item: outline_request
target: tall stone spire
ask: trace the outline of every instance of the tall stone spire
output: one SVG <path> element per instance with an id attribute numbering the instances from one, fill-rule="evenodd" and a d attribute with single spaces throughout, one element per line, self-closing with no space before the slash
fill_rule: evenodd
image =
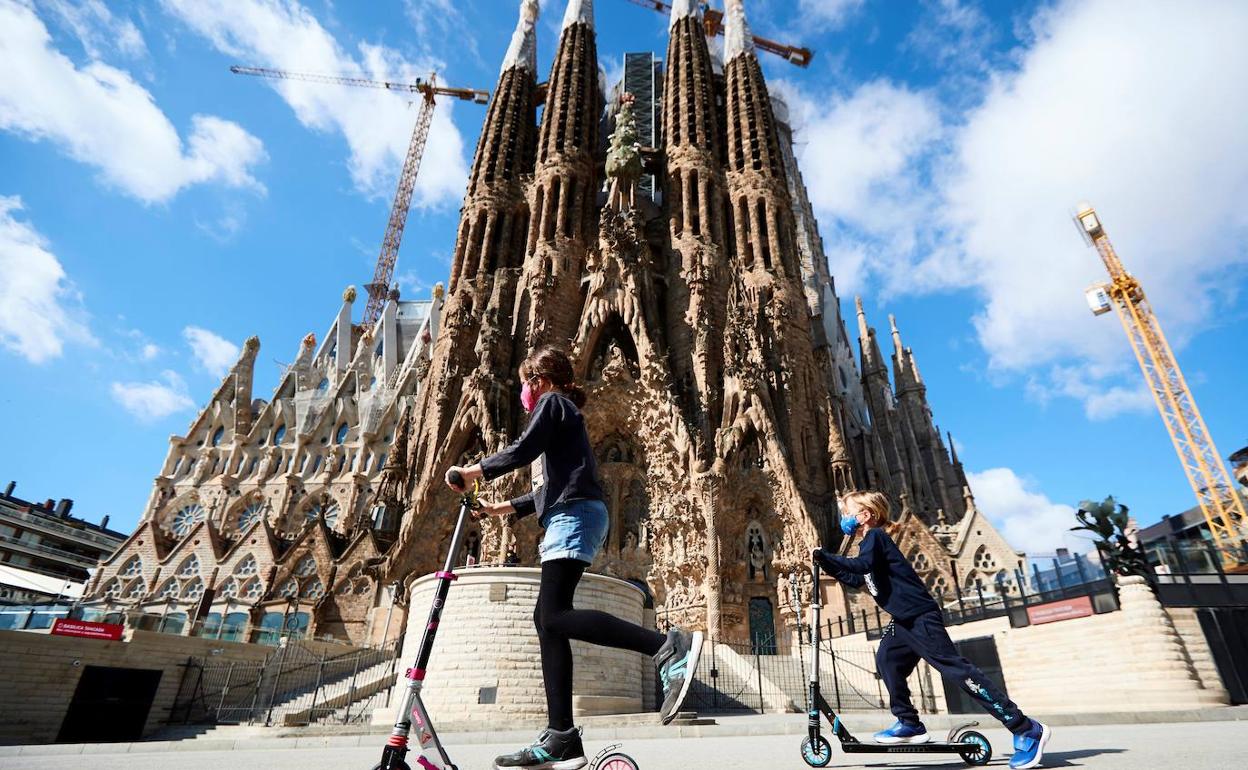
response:
<path id="1" fill-rule="evenodd" d="M 743 0 L 726 0 L 725 6 L 724 41 L 724 59 L 725 63 L 731 62 L 736 57 L 744 54 L 755 55 L 753 36 L 746 19 Z"/>
<path id="2" fill-rule="evenodd" d="M 481 387 L 483 381 L 501 382 L 514 372 L 515 344 L 510 319 L 517 291 L 530 222 L 524 182 L 534 167 L 537 139 L 536 112 L 535 29 L 538 7 L 536 0 L 521 0 L 517 27 L 490 102 L 475 153 L 457 232 L 449 285 L 443 305 L 441 327 L 434 341 L 430 367 L 411 413 L 411 443 L 403 467 L 413 491 L 412 510 L 425 511 L 443 490 L 440 474 L 463 449 L 463 436 L 478 430 L 488 441 L 511 430 L 517 420 L 508 388 Z M 427 526 L 410 516 L 403 524 L 408 537 L 415 526 Z M 492 446 L 501 445 L 501 438 L 494 439 Z"/>
<path id="3" fill-rule="evenodd" d="M 698 450 L 703 459 L 709 459 L 712 435 L 719 419 L 722 399 L 723 340 L 716 330 L 725 326 L 728 277 L 727 265 L 731 250 L 727 237 L 726 185 L 719 157 L 722 138 L 716 111 L 713 70 L 705 33 L 699 22 L 696 2 L 685 0 L 674 5 L 671 20 L 664 86 L 663 123 L 665 155 L 664 201 L 673 249 L 680 257 L 669 261 L 667 273 L 667 330 L 675 376 L 700 436 Z"/>
<path id="4" fill-rule="evenodd" d="M 874 329 L 869 326 L 862 301 L 860 296 L 856 296 L 855 301 L 859 333 L 859 341 L 861 352 L 861 373 L 864 379 L 876 374 L 886 371 Z"/>
<path id="5" fill-rule="evenodd" d="M 545 343 L 568 345 L 575 332 L 582 304 L 580 290 L 589 241 L 596 232 L 594 213 L 597 189 L 594 153 L 598 150 L 600 117 L 602 109 L 592 0 L 568 0 L 560 40 L 548 82 L 547 95 L 538 139 L 537 160 L 529 195 L 531 218 L 521 291 L 516 301 L 514 323 L 522 348 Z M 534 307 L 544 308 L 540 315 L 529 312 Z"/>
<path id="6" fill-rule="evenodd" d="M 725 63 L 726 181 L 731 232 L 725 242 L 732 244 L 731 271 L 734 284 L 729 296 L 727 340 L 742 339 L 746 344 L 725 346 L 725 406 L 720 430 L 739 424 L 744 404 L 759 403 L 754 419 L 790 450 L 785 460 L 801 499 L 791 502 L 788 516 L 808 521 L 829 538 L 834 536 L 836 480 L 831 459 L 848 444 L 831 433 L 842 430 L 829 403 L 827 357 L 816 358 L 812 316 L 803 288 L 796 227 L 772 101 L 748 31 L 740 0 L 727 2 Z"/>
<path id="7" fill-rule="evenodd" d="M 888 317 L 893 348 L 892 358 L 893 368 L 893 378 L 896 392 L 900 396 L 910 388 L 911 384 L 906 367 L 906 350 L 902 342 L 900 332 L 897 326 L 895 316 L 890 313 Z"/>
<path id="8" fill-rule="evenodd" d="M 538 16 L 538 0 L 521 0 L 516 31 L 504 60 L 476 150 L 463 209 L 453 261 L 449 294 L 454 298 L 461 277 L 472 278 L 481 272 L 492 272 L 500 267 L 517 267 L 521 263 L 528 224 L 528 215 L 519 183 L 521 175 L 530 173 L 533 167 L 537 139 L 533 98 L 536 82 L 536 44 L 535 27 Z"/>

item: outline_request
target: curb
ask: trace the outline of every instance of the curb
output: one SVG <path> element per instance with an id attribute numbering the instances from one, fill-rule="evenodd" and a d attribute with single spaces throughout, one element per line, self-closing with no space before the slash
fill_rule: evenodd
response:
<path id="1" fill-rule="evenodd" d="M 0 746 L 0 757 L 135 754 L 211 751 L 238 751 L 378 747 L 384 743 L 377 737 L 390 732 L 388 727 L 381 731 L 364 731 L 354 734 L 333 734 L 269 737 L 212 738 L 115 743 Z M 783 715 L 717 716 L 718 724 L 668 727 L 641 724 L 621 727 L 592 726 L 592 740 L 706 738 L 804 734 L 806 730 L 805 716 L 796 713 Z M 1206 709 L 1127 712 L 1036 714 L 1037 718 L 1052 726 L 1089 726 L 1102 725 L 1248 721 L 1248 705 Z M 444 742 L 450 745 L 467 743 L 482 744 L 522 742 L 532 739 L 532 730 L 491 730 L 479 727 L 475 730 L 441 732 Z M 979 718 L 983 725 L 982 715 L 937 714 L 924 717 L 927 726 L 938 733 Z M 892 718 L 884 711 L 848 712 L 844 713 L 854 724 L 874 724 Z"/>

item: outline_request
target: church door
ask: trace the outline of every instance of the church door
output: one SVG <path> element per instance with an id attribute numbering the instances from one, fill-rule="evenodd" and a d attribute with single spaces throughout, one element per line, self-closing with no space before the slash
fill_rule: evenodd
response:
<path id="1" fill-rule="evenodd" d="M 752 650 L 753 654 L 776 654 L 774 618 L 772 604 L 768 597 L 754 597 L 750 599 L 749 612 L 749 628 Z"/>

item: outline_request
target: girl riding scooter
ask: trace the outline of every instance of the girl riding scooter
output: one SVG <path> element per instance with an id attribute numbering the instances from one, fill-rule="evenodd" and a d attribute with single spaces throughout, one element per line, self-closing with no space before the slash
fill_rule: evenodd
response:
<path id="1" fill-rule="evenodd" d="M 922 658 L 946 677 L 957 682 L 1014 735 L 1014 750 L 1009 765 L 1012 769 L 1038 767 L 1051 734 L 1050 728 L 1024 715 L 1012 701 L 974 665 L 958 653 L 947 633 L 940 608 L 896 544 L 881 527 L 889 521 L 889 498 L 878 492 L 853 492 L 842 498 L 841 530 L 850 537 L 861 527 L 865 528 L 857 557 L 843 557 L 815 548 L 812 555 L 822 568 L 843 584 L 854 588 L 865 586 L 880 607 L 892 617 L 876 653 L 877 669 L 891 697 L 891 710 L 898 722 L 874 736 L 878 743 L 925 743 L 930 739 L 911 700 L 907 679 Z"/>
<path id="2" fill-rule="evenodd" d="M 533 620 L 538 632 L 549 720 L 548 727 L 531 746 L 496 759 L 495 768 L 529 768 L 533 770 L 575 770 L 587 764 L 578 727 L 574 727 L 572 707 L 573 661 L 569 640 L 576 639 L 603 646 L 632 650 L 653 656 L 665 691 L 661 717 L 665 725 L 676 715 L 692 681 L 700 653 L 702 634 L 673 629 L 665 636 L 599 611 L 573 609 L 573 596 L 582 575 L 606 540 L 610 521 L 581 409 L 586 393 L 573 382 L 573 368 L 567 353 L 549 345 L 534 352 L 520 367 L 522 405 L 531 415 L 526 429 L 515 443 L 471 466 L 450 468 L 446 483 L 458 491 L 476 478 L 492 479 L 530 464 L 534 490 L 508 502 L 482 503 L 481 515 L 537 514 L 545 533 L 540 546 L 542 577 Z M 451 482 L 456 471 L 462 479 L 461 485 Z"/>

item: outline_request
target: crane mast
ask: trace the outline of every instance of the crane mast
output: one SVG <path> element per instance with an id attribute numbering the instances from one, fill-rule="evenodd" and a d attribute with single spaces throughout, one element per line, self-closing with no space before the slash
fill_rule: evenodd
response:
<path id="1" fill-rule="evenodd" d="M 437 85 L 436 75 L 413 84 L 322 74 L 289 72 L 283 70 L 255 67 L 231 66 L 230 72 L 273 79 L 294 80 L 327 84 L 374 88 L 407 93 L 419 93 L 422 97 L 420 109 L 401 171 L 372 281 L 365 286 L 368 298 L 361 323 L 366 328 L 372 327 L 380 317 L 390 296 L 395 267 L 425 146 L 429 135 L 437 94 L 481 104 L 488 104 L 489 92 L 475 89 L 451 88 Z"/>
<path id="2" fill-rule="evenodd" d="M 1087 299 L 1094 314 L 1099 315 L 1109 311 L 1111 305 L 1116 310 L 1189 482 L 1195 493 L 1213 539 L 1227 565 L 1239 564 L 1233 542 L 1248 521 L 1242 498 L 1236 493 L 1193 396 L 1140 283 L 1127 271 L 1112 245 L 1096 212 L 1090 205 L 1082 204 L 1075 217 L 1080 231 L 1101 257 L 1110 278 L 1110 283 L 1093 286 L 1088 290 Z"/>

